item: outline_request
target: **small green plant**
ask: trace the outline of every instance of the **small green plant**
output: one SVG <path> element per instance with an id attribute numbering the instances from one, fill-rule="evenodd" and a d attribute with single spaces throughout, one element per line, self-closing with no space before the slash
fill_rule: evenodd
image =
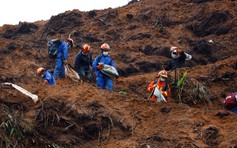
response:
<path id="1" fill-rule="evenodd" d="M 1 119 L 2 123 L 1 121 L 0 127 L 0 131 L 1 137 L 0 135 L 1 141 L 1 146 L 5 145 L 6 148 L 11 147 L 16 147 L 16 146 L 21 144 L 24 140 L 25 136 L 23 135 L 27 132 L 30 131 L 32 127 L 30 123 L 26 120 L 23 118 L 18 117 L 14 117 L 12 114 L 8 113 L 5 113 L 8 115 L 3 119 Z"/>
<path id="2" fill-rule="evenodd" d="M 207 99 L 207 93 L 205 87 L 202 85 L 197 84 L 196 86 L 195 84 L 195 87 L 192 92 L 193 96 L 195 96 L 196 99 L 201 100 L 207 100 L 209 104 L 213 104 L 212 103 L 209 99 L 208 97 Z"/>
<path id="3" fill-rule="evenodd" d="M 119 90 L 119 94 L 122 94 L 126 95 L 126 92 L 121 90 L 120 92 Z"/>
<path id="4" fill-rule="evenodd" d="M 31 120 L 33 118 L 27 118 L 25 115 L 23 108 L 24 107 L 15 109 L 11 106 L 6 105 L 2 103 L 2 105 L 0 102 L 0 148 L 11 148 L 15 147 L 19 148 L 28 147 L 48 147 L 59 148 L 59 145 L 55 143 L 55 141 L 50 140 L 46 137 L 42 136 L 39 132 L 38 134 L 38 129 L 43 127 L 43 125 L 37 126 L 37 122 L 36 124 L 34 124 L 35 122 Z M 44 122 L 44 123 L 48 124 L 48 120 Z"/>
<path id="5" fill-rule="evenodd" d="M 181 103 L 196 104 L 202 102 L 206 102 L 206 101 L 210 104 L 212 104 L 210 99 L 208 97 L 208 93 L 206 89 L 202 83 L 198 82 L 198 81 L 187 76 L 188 72 L 189 71 L 185 71 L 182 75 L 180 79 L 177 80 L 179 81 L 172 83 L 174 95 L 173 97 Z"/>
<path id="6" fill-rule="evenodd" d="M 205 94 L 204 86 L 200 86 L 198 85 L 193 89 L 193 93 L 198 95 L 195 95 L 198 97 L 196 98 L 202 99 L 206 98 L 205 97 L 204 93 Z"/>
<path id="7" fill-rule="evenodd" d="M 60 148 L 60 146 L 54 143 L 50 144 L 52 145 L 48 145 L 48 147 L 56 148 Z"/>
<path id="8" fill-rule="evenodd" d="M 176 88 L 179 89 L 183 87 L 184 83 L 184 79 L 185 79 L 187 75 L 187 71 L 185 71 L 183 75 L 178 81 L 176 85 Z"/>
<path id="9" fill-rule="evenodd" d="M 185 71 L 182 76 L 175 85 L 175 90 L 176 88 L 177 95 L 176 95 L 180 102 L 182 102 L 181 97 L 182 97 L 182 93 L 184 85 L 184 81 L 187 75 L 187 71 Z"/>

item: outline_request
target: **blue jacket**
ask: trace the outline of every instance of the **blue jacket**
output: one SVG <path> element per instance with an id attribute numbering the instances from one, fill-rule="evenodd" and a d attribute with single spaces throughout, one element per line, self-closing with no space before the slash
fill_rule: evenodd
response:
<path id="1" fill-rule="evenodd" d="M 237 106 L 235 109 L 234 107 L 231 111 L 236 114 L 237 114 Z"/>
<path id="2" fill-rule="evenodd" d="M 54 77 L 51 71 L 49 70 L 47 70 L 42 77 L 43 80 L 47 80 L 48 81 L 48 85 L 52 85 L 56 84 L 55 78 Z"/>
<path id="3" fill-rule="evenodd" d="M 58 54 L 56 58 L 57 59 L 68 60 L 68 44 L 65 42 L 63 42 L 59 45 L 58 50 Z"/>
<path id="4" fill-rule="evenodd" d="M 102 62 L 105 64 L 113 66 L 115 68 L 116 68 L 114 62 L 111 58 L 110 55 L 106 56 L 105 56 L 102 54 L 99 55 L 99 56 L 94 59 L 96 60 L 94 60 L 92 65 L 93 69 L 94 71 L 95 69 L 96 77 L 108 77 L 103 74 L 102 73 L 98 68 L 97 70 L 97 67 L 101 61 Z"/>

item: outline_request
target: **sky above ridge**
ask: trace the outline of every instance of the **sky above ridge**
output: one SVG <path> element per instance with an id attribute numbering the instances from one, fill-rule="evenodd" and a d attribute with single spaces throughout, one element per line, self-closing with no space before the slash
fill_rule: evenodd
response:
<path id="1" fill-rule="evenodd" d="M 104 9 L 111 7 L 111 8 L 115 8 L 126 5 L 130 0 L 6 0 L 1 2 L 0 9 L 0 26 L 4 25 L 5 24 L 11 24 L 15 25 L 19 23 L 20 21 L 23 22 L 33 22 L 41 20 L 49 20 L 51 16 L 59 14 L 69 10 L 77 9 L 81 11 L 86 11 Z"/>

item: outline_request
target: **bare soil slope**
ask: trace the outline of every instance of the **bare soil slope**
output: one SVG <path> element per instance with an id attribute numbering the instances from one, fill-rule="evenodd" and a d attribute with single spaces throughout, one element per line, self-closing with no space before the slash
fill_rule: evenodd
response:
<path id="1" fill-rule="evenodd" d="M 17 25 L 5 25 L 0 28 L 0 82 L 10 82 L 19 85 L 40 97 L 41 101 L 36 105 L 27 97 L 13 89 L 1 87 L 0 96 L 0 122 L 1 142 L 3 146 L 58 147 L 160 147 L 232 147 L 237 146 L 237 138 L 236 115 L 224 110 L 222 103 L 226 95 L 237 90 L 237 9 L 235 0 L 214 1 L 210 0 L 143 0 L 115 9 L 107 9 L 98 11 L 82 12 L 78 10 L 68 11 L 51 17 L 50 20 L 31 23 L 22 22 Z M 99 46 L 106 41 L 111 47 L 111 54 L 121 77 L 115 80 L 115 88 L 113 92 L 107 92 L 96 87 L 94 83 L 90 84 L 86 82 L 78 83 L 74 82 L 69 79 L 58 80 L 56 86 L 42 86 L 40 78 L 36 76 L 35 72 L 38 67 L 44 67 L 53 70 L 55 61 L 48 58 L 46 44 L 48 39 L 59 37 L 66 37 L 71 33 L 78 46 L 87 43 L 91 45 L 94 58 L 100 53 Z M 178 93 L 173 86 L 172 97 L 167 104 L 151 102 L 145 99 L 150 95 L 146 91 L 147 84 L 156 79 L 158 71 L 162 69 L 170 58 L 169 51 L 170 46 L 179 46 L 184 48 L 186 52 L 191 53 L 194 58 L 187 62 L 187 67 L 178 70 L 178 76 L 187 70 L 188 72 L 182 92 Z M 75 47 L 69 50 L 69 63 L 74 64 L 75 57 L 80 48 Z M 169 74 L 170 82 L 174 82 L 174 71 Z M 195 92 L 196 87 L 203 88 L 203 92 Z"/>

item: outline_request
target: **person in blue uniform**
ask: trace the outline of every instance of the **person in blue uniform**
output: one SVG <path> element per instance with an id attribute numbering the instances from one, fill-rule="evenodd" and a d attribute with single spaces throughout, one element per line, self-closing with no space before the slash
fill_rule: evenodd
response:
<path id="1" fill-rule="evenodd" d="M 65 78 L 65 71 L 64 64 L 67 64 L 68 56 L 68 49 L 71 47 L 73 47 L 74 42 L 71 38 L 67 38 L 66 40 L 59 45 L 58 49 L 58 53 L 56 58 L 56 62 L 54 72 L 54 76 L 56 79 L 59 78 Z"/>
<path id="2" fill-rule="evenodd" d="M 112 60 L 109 53 L 110 49 L 110 46 L 107 44 L 105 43 L 101 45 L 101 54 L 94 59 L 92 66 L 94 71 L 95 71 L 96 79 L 97 86 L 103 89 L 112 90 L 113 90 L 113 79 L 107 76 L 100 71 L 103 69 L 104 64 L 105 64 L 115 67 L 116 69 L 114 61 Z"/>
<path id="3" fill-rule="evenodd" d="M 49 85 L 55 85 L 56 83 L 53 73 L 49 70 L 44 69 L 46 68 L 41 67 L 37 69 L 37 75 L 41 76 L 42 80 L 43 78 L 43 83 Z"/>

